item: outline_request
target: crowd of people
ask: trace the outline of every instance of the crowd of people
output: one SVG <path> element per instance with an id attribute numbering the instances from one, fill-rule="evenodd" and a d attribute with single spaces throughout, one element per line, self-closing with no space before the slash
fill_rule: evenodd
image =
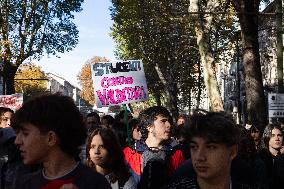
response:
<path id="1" fill-rule="evenodd" d="M 284 162 L 283 129 L 281 124 L 268 124 L 263 131 L 258 125 L 253 125 L 249 128 L 238 125 L 234 122 L 232 115 L 224 112 L 210 112 L 203 110 L 196 110 L 190 115 L 183 114 L 174 120 L 170 113 L 164 106 L 153 106 L 141 111 L 138 117 L 134 119 L 130 111 L 122 111 L 114 117 L 108 115 L 100 116 L 94 111 L 85 116 L 82 115 L 71 98 L 58 94 L 53 94 L 36 97 L 24 103 L 22 107 L 14 113 L 10 108 L 0 107 L 0 188 L 7 189 L 117 189 L 157 189 L 161 188 L 170 189 L 279 189 L 284 188 Z"/>

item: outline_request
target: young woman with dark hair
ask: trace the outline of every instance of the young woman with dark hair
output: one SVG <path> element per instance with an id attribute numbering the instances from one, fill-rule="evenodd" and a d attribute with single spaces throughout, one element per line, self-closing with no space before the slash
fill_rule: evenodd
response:
<path id="1" fill-rule="evenodd" d="M 134 178 L 131 174 L 127 165 L 124 159 L 124 155 L 120 145 L 117 137 L 111 129 L 103 128 L 98 128 L 93 131 L 89 136 L 87 140 L 86 152 L 87 160 L 87 165 L 105 176 L 111 185 L 112 189 L 136 189 L 137 183 Z"/>
<path id="2" fill-rule="evenodd" d="M 261 138 L 262 140 L 262 134 L 261 129 L 254 126 L 252 126 L 249 130 L 251 138 L 253 139 L 256 150 L 259 151 L 262 147 L 262 143 Z"/>
<path id="3" fill-rule="evenodd" d="M 130 119 L 129 125 L 130 131 L 131 129 L 132 140 L 133 144 L 136 140 L 137 141 L 141 139 L 141 134 L 138 128 L 139 122 L 139 120 L 134 118 L 131 120 Z"/>

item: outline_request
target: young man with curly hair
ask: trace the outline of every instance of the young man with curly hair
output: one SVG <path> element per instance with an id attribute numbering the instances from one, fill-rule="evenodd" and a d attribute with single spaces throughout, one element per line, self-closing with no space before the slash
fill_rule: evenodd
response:
<path id="1" fill-rule="evenodd" d="M 24 164 L 41 164 L 42 168 L 38 172 L 28 175 L 24 178 L 20 178 L 16 188 L 34 189 L 43 188 L 47 189 L 56 188 L 78 188 L 82 189 L 97 188 L 101 189 L 110 187 L 105 178 L 76 160 L 80 151 L 80 146 L 85 143 L 85 139 L 87 135 L 86 129 L 84 125 L 83 118 L 76 106 L 72 98 L 57 94 L 37 97 L 25 103 L 15 114 L 12 120 L 12 124 L 17 134 L 15 144 L 18 145 Z"/>
<path id="2" fill-rule="evenodd" d="M 152 181 L 158 181 L 161 183 L 156 183 L 158 186 L 164 184 L 164 182 L 184 160 L 184 156 L 181 150 L 177 148 L 177 147 L 171 138 L 172 134 L 172 125 L 173 123 L 172 118 L 169 112 L 165 107 L 157 106 L 153 106 L 141 112 L 138 118 L 139 122 L 138 128 L 141 133 L 141 140 L 135 142 L 132 147 L 126 147 L 124 150 L 126 160 L 130 165 L 134 172 L 138 175 L 142 175 L 141 179 L 141 183 L 145 183 L 147 188 L 155 188 L 153 184 L 151 185 Z M 157 169 L 160 167 L 165 171 Z M 161 175 L 157 172 L 164 174 L 166 175 Z M 154 168 L 156 164 L 158 166 Z M 143 174 L 148 176 L 143 176 Z M 147 178 L 147 180 L 142 179 Z"/>

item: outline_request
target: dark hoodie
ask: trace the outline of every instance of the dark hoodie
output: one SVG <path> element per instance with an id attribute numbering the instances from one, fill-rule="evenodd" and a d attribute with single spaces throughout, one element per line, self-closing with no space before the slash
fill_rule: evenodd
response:
<path id="1" fill-rule="evenodd" d="M 15 183 L 16 183 L 16 179 L 25 174 L 34 171 L 34 168 L 27 166 L 26 166 L 22 163 L 22 159 L 19 151 L 14 143 L 16 136 L 14 130 L 10 127 L 7 128 L 1 128 L 0 131 L 0 184 L 0 189 L 9 189 L 16 188 Z"/>
<path id="2" fill-rule="evenodd" d="M 16 135 L 15 134 L 14 130 L 12 128 L 8 127 L 9 128 L 1 128 L 0 131 L 0 167 L 2 167 L 8 160 L 8 153 L 11 152 L 12 145 L 13 147 L 14 145 L 14 140 Z"/>

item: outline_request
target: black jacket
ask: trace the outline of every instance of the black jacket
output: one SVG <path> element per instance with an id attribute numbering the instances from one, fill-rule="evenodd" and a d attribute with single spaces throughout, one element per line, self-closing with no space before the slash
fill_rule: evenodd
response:
<path id="1" fill-rule="evenodd" d="M 266 168 L 267 172 L 267 176 L 269 184 L 269 189 L 274 189 L 283 188 L 284 186 L 284 154 L 280 154 L 276 156 L 274 156 L 266 150 L 262 150 L 261 152 L 260 150 L 260 156 L 263 161 L 264 161 Z"/>
<path id="2" fill-rule="evenodd" d="M 10 189 L 17 188 L 16 183 L 16 179 L 17 179 L 26 174 L 34 171 L 37 170 L 37 166 L 28 166 L 23 164 L 20 152 L 17 147 L 14 143 L 16 137 L 14 132 L 12 128 L 1 128 L 0 131 L 0 189 Z"/>

